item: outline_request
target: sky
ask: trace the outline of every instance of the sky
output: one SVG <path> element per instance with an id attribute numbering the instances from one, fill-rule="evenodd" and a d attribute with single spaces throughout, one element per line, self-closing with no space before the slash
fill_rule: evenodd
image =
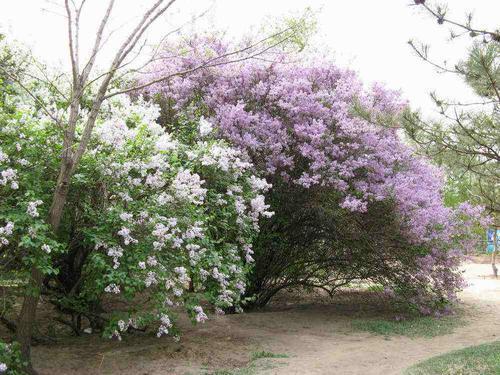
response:
<path id="1" fill-rule="evenodd" d="M 430 91 L 435 91 L 443 98 L 465 101 L 475 99 L 469 88 L 457 76 L 439 73 L 432 67 L 416 57 L 407 43 L 409 39 L 425 42 L 431 46 L 430 53 L 438 63 L 446 60 L 450 65 L 464 57 L 471 39 L 466 37 L 453 42 L 448 41 L 449 27 L 439 25 L 410 0 L 195 0 L 177 0 L 169 13 L 155 24 L 148 34 L 148 43 L 159 41 L 165 33 L 187 23 L 183 32 L 221 30 L 230 38 L 236 40 L 245 35 L 257 33 L 264 22 L 302 14 L 306 8 L 310 7 L 317 17 L 317 31 L 310 41 L 310 48 L 330 57 L 339 65 L 355 70 L 366 84 L 382 82 L 389 88 L 401 91 L 404 98 L 408 99 L 413 108 L 422 110 L 425 115 L 432 117 L 437 114 L 429 96 Z M 66 39 L 66 21 L 62 15 L 61 0 L 0 0 L 0 30 L 30 48 L 36 56 L 50 64 L 67 68 L 69 64 Z M 141 10 L 154 2 L 151 0 L 117 0 L 109 29 L 117 29 L 107 45 L 99 62 L 103 66 L 110 59 L 113 48 L 136 22 Z M 497 28 L 500 14 L 500 0 L 448 0 L 450 18 L 464 20 L 467 12 L 473 12 L 476 24 L 481 27 Z M 106 0 L 87 0 L 86 10 L 82 17 L 82 50 L 88 49 L 95 33 L 97 23 L 102 16 Z M 188 21 L 206 9 L 207 13 L 193 24 Z"/>

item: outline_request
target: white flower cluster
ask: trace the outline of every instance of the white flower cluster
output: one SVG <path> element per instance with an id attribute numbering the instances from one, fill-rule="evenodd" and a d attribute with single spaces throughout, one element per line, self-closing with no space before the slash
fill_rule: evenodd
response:
<path id="1" fill-rule="evenodd" d="M 132 243 L 134 244 L 139 242 L 137 240 L 131 236 L 131 231 L 130 229 L 126 227 L 123 227 L 116 233 L 123 238 L 123 241 L 125 245 L 128 245 Z"/>
<path id="2" fill-rule="evenodd" d="M 199 121 L 199 133 L 201 137 L 204 137 L 209 135 L 213 130 L 213 125 L 203 117 L 201 117 Z"/>
<path id="3" fill-rule="evenodd" d="M 178 142 L 172 139 L 171 135 L 167 133 L 163 133 L 157 140 L 155 144 L 156 150 L 161 152 L 172 151 L 176 149 L 178 145 Z"/>
<path id="4" fill-rule="evenodd" d="M 113 147 L 115 149 L 122 149 L 128 141 L 137 137 L 140 129 L 137 127 L 128 127 L 127 120 L 133 116 L 148 127 L 151 132 L 155 134 L 159 134 L 163 132 L 161 128 L 155 121 L 160 116 L 160 108 L 153 103 L 146 101 L 141 97 L 133 101 L 127 96 L 121 96 L 115 97 L 104 105 L 102 111 L 104 119 L 96 128 L 95 134 L 104 145 Z"/>
<path id="5" fill-rule="evenodd" d="M 196 314 L 195 319 L 198 323 L 204 323 L 207 319 L 208 321 L 208 317 L 204 312 L 201 306 L 195 306 L 193 309 Z"/>
<path id="6" fill-rule="evenodd" d="M 168 334 L 169 330 L 172 326 L 172 324 L 168 315 L 164 314 L 161 314 L 159 318 L 161 323 L 158 329 L 157 333 L 157 337 L 162 337 L 160 336 L 164 335 Z"/>
<path id="7" fill-rule="evenodd" d="M 3 152 L 1 148 L 0 149 L 0 163 L 4 162 L 8 163 L 9 162 L 9 158 L 7 154 Z"/>
<path id="8" fill-rule="evenodd" d="M 180 248 L 183 242 L 182 236 L 178 235 L 182 232 L 177 227 L 177 218 L 167 218 L 164 222 L 160 222 L 156 224 L 152 234 L 156 240 L 152 243 L 155 250 L 160 250 L 164 248 L 169 242 L 173 248 Z"/>
<path id="9" fill-rule="evenodd" d="M 120 264 L 119 260 L 123 255 L 123 250 L 122 248 L 118 246 L 115 246 L 108 249 L 107 254 L 108 256 L 112 257 L 113 261 L 113 268 L 116 269 L 120 266 Z"/>
<path id="10" fill-rule="evenodd" d="M 209 166 L 215 165 L 223 171 L 226 172 L 230 171 L 234 173 L 236 177 L 240 176 L 244 172 L 248 170 L 252 165 L 252 164 L 245 160 L 244 154 L 238 150 L 225 145 L 216 143 L 209 146 L 207 152 L 203 153 L 201 160 L 202 165 Z"/>
<path id="11" fill-rule="evenodd" d="M 7 168 L 0 173 L 0 185 L 6 186 L 6 185 L 10 184 L 11 189 L 16 190 L 19 188 L 18 182 L 17 179 L 17 172 L 16 170 L 11 168 Z"/>
<path id="12" fill-rule="evenodd" d="M 172 188 L 176 197 L 181 200 L 187 200 L 199 205 L 203 203 L 207 189 L 202 188 L 204 181 L 200 179 L 199 175 L 195 173 L 191 173 L 190 171 L 185 169 L 181 169 L 177 174 L 172 183 Z"/>
<path id="13" fill-rule="evenodd" d="M 110 284 L 105 288 L 105 292 L 109 293 L 118 294 L 120 293 L 120 287 L 118 286 L 114 283 L 111 284 Z"/>
<path id="14" fill-rule="evenodd" d="M 0 227 L 0 247 L 5 246 L 9 244 L 9 239 L 8 241 L 7 237 L 12 235 L 14 227 L 14 223 L 8 221 L 4 227 Z"/>
<path id="15" fill-rule="evenodd" d="M 258 221 L 260 216 L 269 217 L 273 216 L 274 212 L 268 210 L 271 205 L 265 204 L 265 197 L 262 195 L 258 195 L 251 200 L 251 213 L 250 215 L 254 224 L 254 228 L 258 231 Z"/>
<path id="16" fill-rule="evenodd" d="M 30 216 L 34 218 L 40 217 L 39 216 L 39 212 L 37 211 L 37 207 L 43 204 L 43 201 L 39 200 L 35 200 L 37 201 L 32 201 L 28 203 L 28 205 L 26 213 Z"/>
<path id="17" fill-rule="evenodd" d="M 111 336 L 111 338 L 115 338 L 119 341 L 121 341 L 122 340 L 120 332 L 126 332 L 129 328 L 130 327 L 135 328 L 139 328 L 135 319 L 130 318 L 128 321 L 120 320 L 117 323 L 118 329 L 113 332 Z"/>
<path id="18" fill-rule="evenodd" d="M 257 178 L 256 176 L 252 175 L 248 180 L 254 192 L 265 192 L 269 190 L 272 186 L 272 184 L 269 184 L 265 179 Z"/>
<path id="19" fill-rule="evenodd" d="M 96 245 L 96 249 L 102 247 L 109 258 L 109 280 L 104 292 L 120 294 L 120 283 L 113 276 L 117 272 L 129 272 L 130 276 L 140 280 L 138 291 L 158 295 L 157 301 L 162 301 L 158 307 L 159 328 L 156 335 L 161 336 L 171 332 L 172 323 L 164 308 L 182 306 L 191 293 L 206 293 L 218 311 L 237 304 L 245 290 L 245 275 L 247 264 L 252 262 L 251 235 L 257 229 L 260 216 L 271 216 L 262 194 L 272 186 L 264 180 L 251 175 L 252 165 L 246 155 L 221 141 L 209 140 L 214 126 L 202 118 L 199 123 L 200 140 L 193 145 L 183 144 L 153 122 L 157 112 L 134 115 L 133 103 L 124 102 L 119 109 L 110 108 L 107 117 L 101 121 L 97 135 L 94 139 L 97 159 L 108 191 L 112 191 L 109 200 L 114 238 L 112 243 Z M 194 306 L 194 321 L 203 322 L 208 319 L 201 306 Z M 126 330 L 127 323 L 123 320 L 112 335 L 117 338 Z M 134 258 L 134 264 L 124 264 Z"/>

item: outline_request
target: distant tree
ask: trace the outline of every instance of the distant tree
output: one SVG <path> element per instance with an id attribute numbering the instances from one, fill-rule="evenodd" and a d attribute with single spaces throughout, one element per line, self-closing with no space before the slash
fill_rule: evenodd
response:
<path id="1" fill-rule="evenodd" d="M 429 4 L 425 0 L 415 1 L 424 11 L 436 19 L 439 24 L 452 26 L 451 40 L 466 36 L 473 40 L 468 51 L 464 51 L 466 57 L 452 66 L 445 63 L 441 64 L 429 58 L 429 45 L 408 41 L 411 47 L 421 59 L 435 67 L 439 72 L 453 74 L 463 79 L 481 99 L 475 102 L 451 101 L 444 100 L 435 93 L 430 93 L 441 115 L 441 121 L 425 121 L 419 113 L 407 112 L 405 116 L 405 130 L 410 139 L 418 145 L 420 152 L 429 156 L 448 170 L 449 179 L 447 198 L 449 204 L 454 205 L 465 200 L 472 200 L 485 206 L 498 223 L 500 210 L 499 181 L 500 175 L 498 165 L 500 158 L 500 59 L 500 33 L 498 29 L 493 31 L 473 26 L 471 13 L 462 24 L 447 18 L 447 7 Z"/>

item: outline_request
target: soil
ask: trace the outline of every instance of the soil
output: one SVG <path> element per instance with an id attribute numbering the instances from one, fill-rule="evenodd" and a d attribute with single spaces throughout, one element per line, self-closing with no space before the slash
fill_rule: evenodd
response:
<path id="1" fill-rule="evenodd" d="M 68 338 L 55 344 L 33 347 L 33 363 L 42 375 L 65 374 L 118 374 L 122 375 L 197 374 L 210 374 L 219 369 L 253 368 L 247 374 L 385 374 L 401 374 L 405 368 L 424 359 L 453 350 L 500 339 L 500 279 L 491 278 L 491 265 L 475 261 L 464 266 L 466 277 L 470 284 L 461 295 L 467 323 L 450 334 L 431 338 L 386 337 L 353 330 L 351 323 L 353 318 L 387 316 L 390 310 L 386 305 L 379 303 L 364 294 L 353 292 L 341 294 L 332 300 L 320 295 L 288 292 L 281 295 L 267 308 L 261 311 L 237 315 L 213 316 L 206 324 L 193 326 L 187 321 L 181 320 L 183 336 L 180 342 L 176 343 L 170 338 L 159 339 L 149 334 L 131 334 L 121 342 L 107 341 L 94 334 Z M 288 358 L 268 359 L 251 362 L 252 352 L 263 351 L 286 354 Z"/>

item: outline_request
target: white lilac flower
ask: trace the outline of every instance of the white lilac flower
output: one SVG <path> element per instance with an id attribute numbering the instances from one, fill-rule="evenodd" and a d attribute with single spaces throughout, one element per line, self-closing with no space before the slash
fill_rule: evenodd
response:
<path id="1" fill-rule="evenodd" d="M 164 314 L 161 314 L 160 318 L 161 324 L 169 328 L 172 327 L 172 324 L 170 319 L 168 315 Z"/>
<path id="2" fill-rule="evenodd" d="M 239 290 L 242 295 L 245 293 L 246 287 L 245 289 L 245 284 L 242 282 L 240 281 L 236 283 L 235 287 Z"/>
<path id="3" fill-rule="evenodd" d="M 191 173 L 189 170 L 181 169 L 177 174 L 172 183 L 172 187 L 175 193 L 176 197 L 180 199 L 189 201 L 195 204 L 202 204 L 204 200 L 207 190 L 201 187 L 205 180 L 201 180 L 199 175 L 195 173 Z"/>
<path id="4" fill-rule="evenodd" d="M 202 223 L 200 222 L 195 222 L 195 224 L 186 230 L 186 231 L 183 236 L 185 239 L 204 238 L 204 231 L 202 227 L 201 228 Z"/>
<path id="5" fill-rule="evenodd" d="M 250 263 L 254 261 L 253 257 L 252 256 L 254 253 L 252 249 L 252 246 L 248 244 L 246 244 L 245 246 L 244 244 L 245 259 L 247 263 Z"/>
<path id="6" fill-rule="evenodd" d="M 131 236 L 130 233 L 130 229 L 126 227 L 122 227 L 120 231 L 117 232 L 117 234 L 121 236 L 123 239 L 125 245 L 129 245 L 131 243 L 137 243 L 138 241 Z"/>
<path id="7" fill-rule="evenodd" d="M 154 267 L 154 266 L 158 265 L 158 262 L 155 256 L 148 256 L 146 263 L 150 266 Z"/>
<path id="8" fill-rule="evenodd" d="M 157 332 L 157 337 L 161 337 L 163 335 L 167 335 L 169 331 L 167 326 L 163 325 L 160 325 Z"/>
<path id="9" fill-rule="evenodd" d="M 199 121 L 199 130 L 200 136 L 204 137 L 210 134 L 211 133 L 213 129 L 213 125 L 203 117 L 201 117 Z"/>
<path id="10" fill-rule="evenodd" d="M 120 293 L 120 288 L 116 284 L 112 283 L 105 288 L 105 292 L 109 293 L 118 294 Z"/>
<path id="11" fill-rule="evenodd" d="M 124 212 L 120 214 L 120 219 L 124 221 L 130 221 L 133 217 L 133 215 L 129 213 L 125 212 Z"/>
<path id="12" fill-rule="evenodd" d="M 38 201 L 33 201 L 28 203 L 27 211 L 27 214 L 34 218 L 39 217 L 39 214 L 37 210 L 37 207 L 44 203 L 40 200 L 36 200 Z"/>
<path id="13" fill-rule="evenodd" d="M 193 309 L 196 314 L 195 319 L 198 323 L 204 323 L 207 319 L 208 321 L 208 317 L 204 312 L 201 306 L 195 306 L 194 309 Z"/>
<path id="14" fill-rule="evenodd" d="M 118 194 L 121 198 L 122 200 L 126 202 L 130 202 L 133 201 L 133 200 L 128 193 L 118 193 Z"/>
<path id="15" fill-rule="evenodd" d="M 175 267 L 174 270 L 175 273 L 177 273 L 179 282 L 182 284 L 186 283 L 190 281 L 190 277 L 187 275 L 187 271 L 186 268 L 182 267 Z"/>
<path id="16" fill-rule="evenodd" d="M 156 150 L 159 151 L 168 151 L 175 150 L 177 147 L 177 141 L 173 140 L 170 134 L 166 133 L 165 133 L 158 138 L 155 144 Z"/>
<path id="17" fill-rule="evenodd" d="M 160 206 L 164 206 L 165 204 L 173 202 L 174 198 L 171 195 L 164 192 L 157 197 L 157 202 Z"/>
<path id="18" fill-rule="evenodd" d="M 202 281 L 206 281 L 207 277 L 211 274 L 209 272 L 203 269 L 200 269 L 199 273 L 200 275 L 200 277 Z"/>
<path id="19" fill-rule="evenodd" d="M 151 271 L 149 271 L 146 278 L 144 282 L 145 282 L 146 287 L 151 287 L 149 286 L 154 285 L 158 283 L 158 281 L 156 277 L 157 276 L 155 272 Z"/>
<path id="20" fill-rule="evenodd" d="M 107 252 L 107 255 L 113 258 L 113 264 L 114 262 L 113 268 L 116 269 L 120 266 L 119 258 L 123 256 L 123 250 L 122 248 L 118 246 L 114 246 L 114 247 L 109 248 Z"/>
<path id="21" fill-rule="evenodd" d="M 265 191 L 269 190 L 272 186 L 272 184 L 267 183 L 266 179 L 261 179 L 256 177 L 253 175 L 249 178 L 249 182 L 252 187 L 253 191 Z"/>
<path id="22" fill-rule="evenodd" d="M 0 149 L 0 162 L 8 162 L 9 160 L 8 155 L 5 153 Z"/>
<path id="23" fill-rule="evenodd" d="M 10 181 L 11 184 L 11 188 L 15 190 L 16 189 L 18 188 L 17 177 L 17 171 L 11 168 L 7 168 L 9 169 L 3 170 L 0 174 L 0 185 L 6 186 Z"/>
<path id="24" fill-rule="evenodd" d="M 52 253 L 51 252 L 51 247 L 49 245 L 45 244 L 43 244 L 41 248 L 42 250 L 48 254 Z"/>
<path id="25" fill-rule="evenodd" d="M 114 148 L 122 148 L 126 144 L 127 140 L 134 138 L 136 134 L 136 129 L 130 129 L 123 120 L 112 119 L 112 120 L 105 121 L 102 125 L 96 128 L 96 134 L 103 143 Z"/>
<path id="26" fill-rule="evenodd" d="M 117 323 L 120 330 L 122 332 L 126 331 L 128 328 L 129 324 L 122 320 L 119 320 Z"/>
<path id="27" fill-rule="evenodd" d="M 14 227 L 14 223 L 9 221 L 9 223 L 8 221 L 4 227 L 0 227 L 0 235 L 12 235 Z"/>
<path id="28" fill-rule="evenodd" d="M 153 174 L 147 175 L 145 183 L 150 186 L 156 188 L 161 188 L 166 185 L 166 181 L 163 176 L 158 170 L 157 172 Z"/>

